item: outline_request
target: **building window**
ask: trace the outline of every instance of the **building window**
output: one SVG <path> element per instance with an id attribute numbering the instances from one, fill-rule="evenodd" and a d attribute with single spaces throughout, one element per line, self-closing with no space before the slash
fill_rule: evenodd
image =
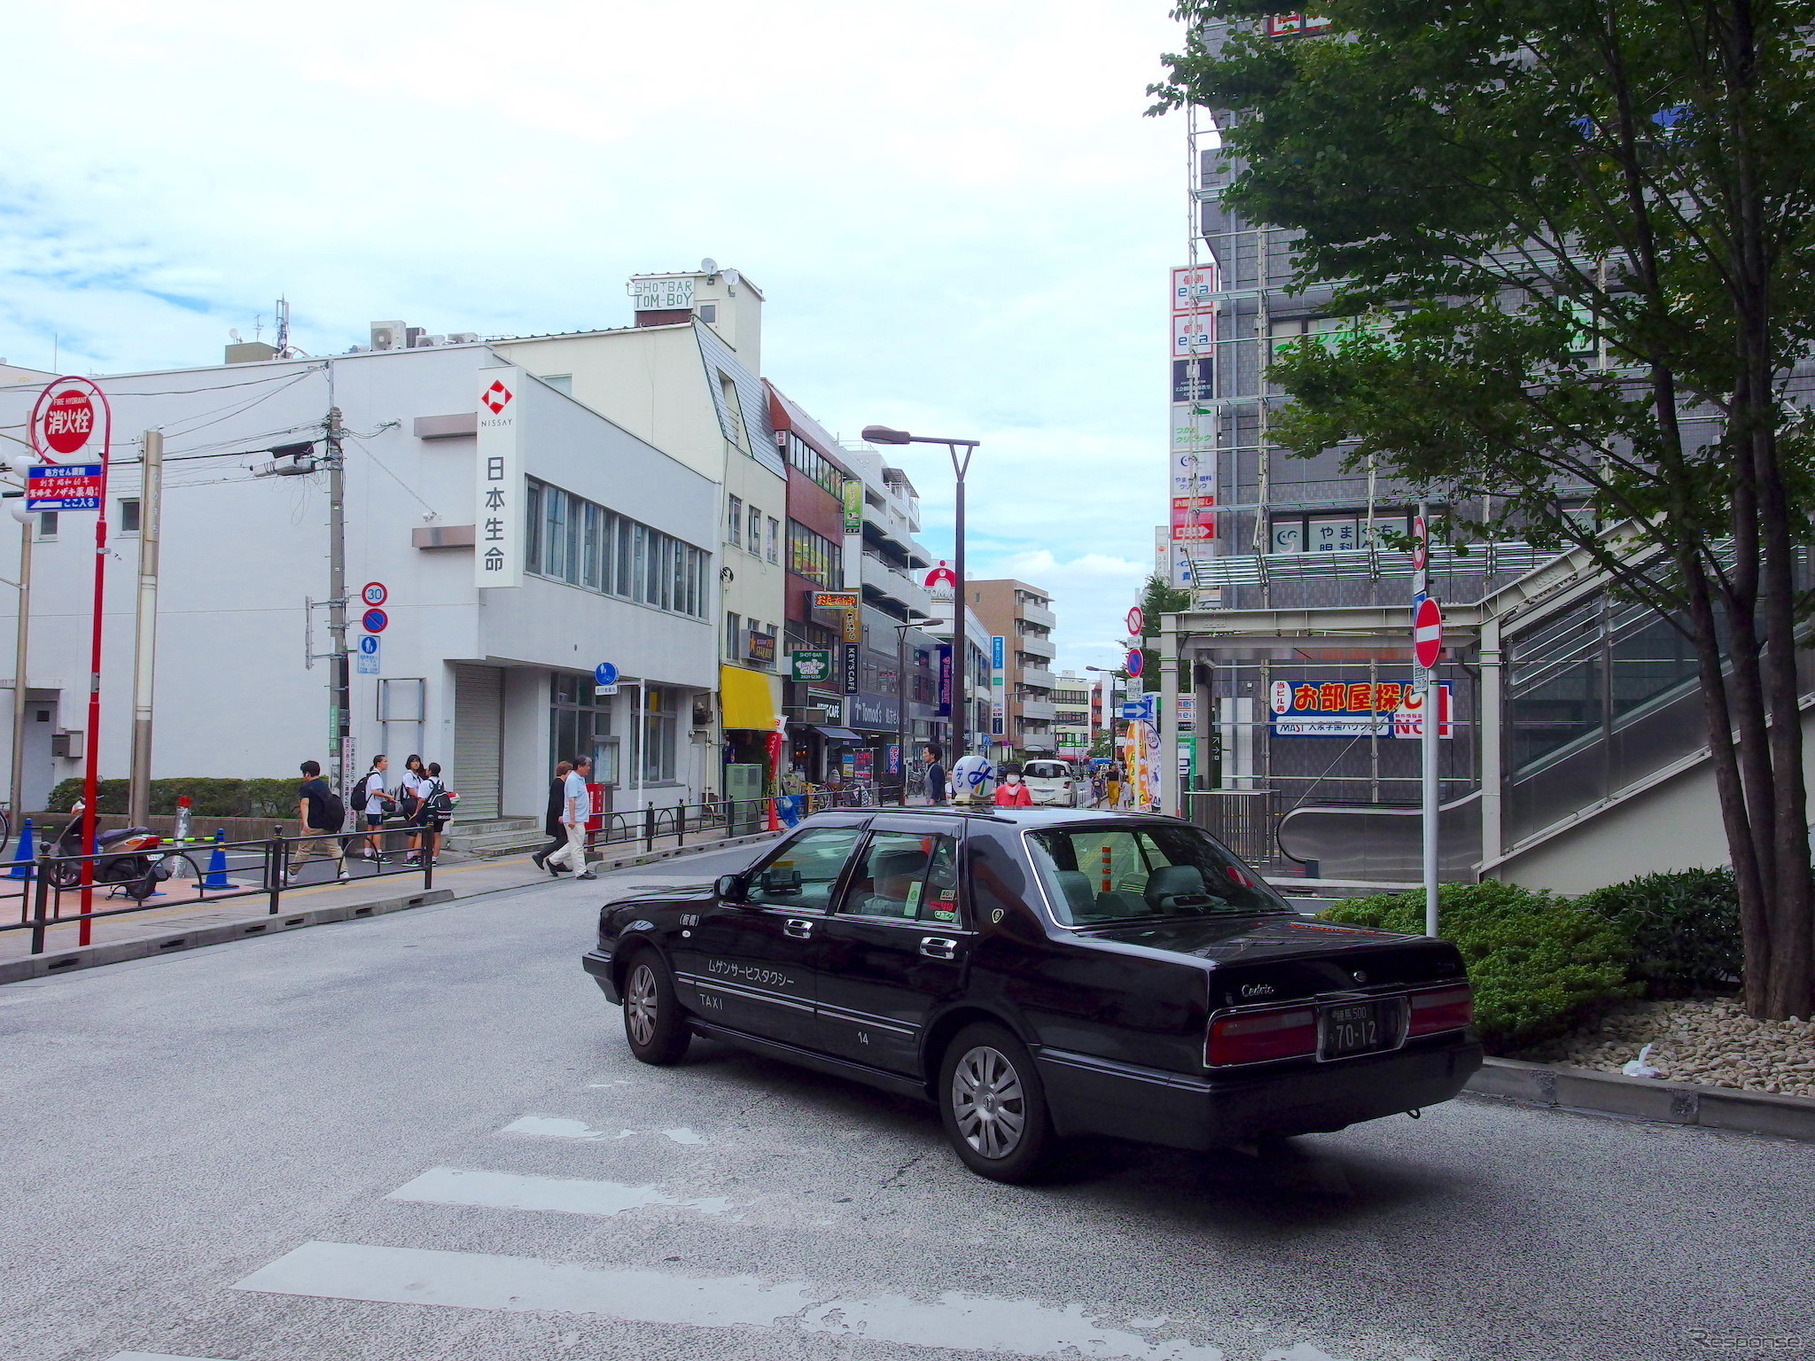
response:
<path id="1" fill-rule="evenodd" d="M 749 452 L 744 420 L 736 384 L 732 377 L 720 370 L 718 375 L 725 412 L 725 433 L 727 438 L 741 449 Z"/>
<path id="2" fill-rule="evenodd" d="M 678 692 L 671 687 L 652 687 L 646 687 L 641 746 L 642 775 L 645 783 L 670 783 L 676 779 L 676 754 L 678 730 Z"/>
<path id="3" fill-rule="evenodd" d="M 701 320 L 707 323 L 716 323 L 716 303 L 704 303 L 699 305 L 698 311 Z"/>
<path id="4" fill-rule="evenodd" d="M 572 760 L 575 755 L 587 755 L 594 761 L 593 782 L 617 784 L 616 747 L 612 741 L 611 698 L 595 695 L 592 676 L 557 674 L 553 679 L 551 703 L 551 737 L 553 760 Z"/>
<path id="5" fill-rule="evenodd" d="M 725 642 L 725 654 L 728 659 L 737 660 L 740 656 L 742 649 L 742 641 L 741 616 L 734 612 L 727 612 L 726 617 Z"/>
<path id="6" fill-rule="evenodd" d="M 762 548 L 762 514 L 756 506 L 750 505 L 748 509 L 748 532 L 745 546 L 752 555 L 760 555 Z"/>
<path id="7" fill-rule="evenodd" d="M 696 618 L 705 619 L 708 599 L 706 580 L 711 554 L 551 485 L 530 478 L 527 488 L 526 570 L 534 574 Z"/>
<path id="8" fill-rule="evenodd" d="M 779 563 L 779 548 L 780 528 L 779 521 L 773 517 L 768 517 L 767 522 L 766 557 L 769 563 Z"/>
<path id="9" fill-rule="evenodd" d="M 58 534 L 59 516 L 58 512 L 45 511 L 38 514 L 38 535 L 41 540 L 55 540 Z"/>
<path id="10" fill-rule="evenodd" d="M 123 498 L 118 501 L 118 532 L 124 534 L 135 534 L 140 532 L 140 515 L 141 501 L 136 498 Z"/>
<path id="11" fill-rule="evenodd" d="M 825 588 L 833 589 L 842 585 L 842 551 L 840 547 L 795 521 L 790 521 L 788 526 L 789 538 L 789 569 Z"/>
<path id="12" fill-rule="evenodd" d="M 819 486 L 833 496 L 842 497 L 846 474 L 844 470 L 793 433 L 786 432 L 784 451 L 787 462 L 804 473 Z"/>
<path id="13" fill-rule="evenodd" d="M 541 381 L 566 395 L 572 396 L 572 374 L 541 375 Z"/>
<path id="14" fill-rule="evenodd" d="M 728 542 L 734 546 L 742 546 L 742 528 L 743 506 L 742 498 L 733 495 L 728 497 Z"/>

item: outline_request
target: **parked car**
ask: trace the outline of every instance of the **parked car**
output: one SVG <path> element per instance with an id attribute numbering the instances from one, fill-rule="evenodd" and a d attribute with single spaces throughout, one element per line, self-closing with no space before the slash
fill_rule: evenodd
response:
<path id="1" fill-rule="evenodd" d="M 1081 802 L 1081 791 L 1088 791 L 1088 783 L 1080 779 L 1069 763 L 1060 760 L 1034 759 L 1023 763 L 1023 779 L 1035 804 L 1042 806 L 1075 807 Z"/>
<path id="2" fill-rule="evenodd" d="M 1098 1133 L 1194 1150 L 1315 1131 L 1429 1107 L 1455 1095 L 1482 1061 L 1470 1029 L 1472 996 L 1459 953 L 1444 941 L 1314 921 L 1299 915 L 1260 878 L 1200 829 L 1170 817 L 1023 808 L 974 812 L 934 809 L 829 811 L 810 818 L 746 872 L 606 904 L 584 967 L 622 1014 L 631 1053 L 648 1064 L 675 1064 L 699 1035 L 937 1103 L 954 1151 L 977 1174 L 1011 1183 L 1034 1177 L 1059 1138 Z"/>

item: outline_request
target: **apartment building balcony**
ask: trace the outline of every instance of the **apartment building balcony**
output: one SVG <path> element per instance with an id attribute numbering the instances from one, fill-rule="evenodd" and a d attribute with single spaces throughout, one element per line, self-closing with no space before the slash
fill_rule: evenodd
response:
<path id="1" fill-rule="evenodd" d="M 879 555 L 866 551 L 860 557 L 860 581 L 865 590 L 893 600 L 906 607 L 924 614 L 931 613 L 931 594 L 904 569 L 896 567 Z"/>
<path id="2" fill-rule="evenodd" d="M 1026 687 L 1044 690 L 1049 692 L 1055 689 L 1055 675 L 1050 670 L 1028 667 L 1022 670 L 1020 677 L 1020 684 Z"/>
<path id="3" fill-rule="evenodd" d="M 1028 623 L 1042 626 L 1050 630 L 1056 627 L 1056 616 L 1051 610 L 1027 604 L 1023 604 L 1018 607 L 1018 615 Z"/>
<path id="4" fill-rule="evenodd" d="M 1054 704 L 1048 700 L 1032 699 L 1022 699 L 1015 706 L 1019 718 L 1029 722 L 1044 724 L 1049 724 L 1056 718 L 1056 709 Z"/>
<path id="5" fill-rule="evenodd" d="M 1051 660 L 1056 656 L 1056 647 L 1050 638 L 1032 634 L 1023 634 L 1016 637 L 1015 644 L 1021 651 Z"/>

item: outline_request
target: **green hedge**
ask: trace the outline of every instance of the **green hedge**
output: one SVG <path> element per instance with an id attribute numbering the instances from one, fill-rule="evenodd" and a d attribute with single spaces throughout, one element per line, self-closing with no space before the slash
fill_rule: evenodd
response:
<path id="1" fill-rule="evenodd" d="M 1443 884 L 1439 890 L 1440 932 L 1460 950 L 1475 990 L 1475 1025 L 1489 1052 L 1504 1053 L 1571 1030 L 1600 1005 L 1636 996 L 1641 989 L 1627 980 L 1630 951 L 1618 931 L 1602 917 L 1552 895 L 1491 881 L 1477 884 Z M 1320 915 L 1325 920 L 1418 934 L 1424 930 L 1424 900 L 1422 892 L 1342 900 Z"/>
<path id="2" fill-rule="evenodd" d="M 299 800 L 300 776 L 281 779 L 192 778 L 153 779 L 150 785 L 150 812 L 155 815 L 175 815 L 179 796 L 190 797 L 192 816 L 199 818 L 238 817 L 282 818 L 295 816 Z M 128 780 L 112 779 L 99 782 L 98 813 L 126 814 L 128 801 Z M 84 780 L 76 778 L 61 781 L 49 795 L 48 811 L 65 814 L 82 796 Z"/>
<path id="3" fill-rule="evenodd" d="M 1649 874 L 1596 890 L 1575 899 L 1575 905 L 1604 919 L 1628 942 L 1631 975 L 1654 997 L 1678 997 L 1700 990 L 1730 990 L 1739 984 L 1743 960 L 1736 886 L 1730 867 Z"/>

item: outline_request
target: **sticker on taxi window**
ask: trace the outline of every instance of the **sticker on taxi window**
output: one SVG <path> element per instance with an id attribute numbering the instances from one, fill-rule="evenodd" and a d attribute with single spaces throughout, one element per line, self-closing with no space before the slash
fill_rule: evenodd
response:
<path id="1" fill-rule="evenodd" d="M 954 909 L 948 906 L 943 908 L 935 906 L 930 912 L 930 917 L 935 920 L 946 921 L 955 921 L 956 913 Z"/>
<path id="2" fill-rule="evenodd" d="M 907 912 L 911 916 L 915 911 L 919 903 L 923 885 L 919 882 L 915 882 L 909 885 L 906 901 Z"/>

